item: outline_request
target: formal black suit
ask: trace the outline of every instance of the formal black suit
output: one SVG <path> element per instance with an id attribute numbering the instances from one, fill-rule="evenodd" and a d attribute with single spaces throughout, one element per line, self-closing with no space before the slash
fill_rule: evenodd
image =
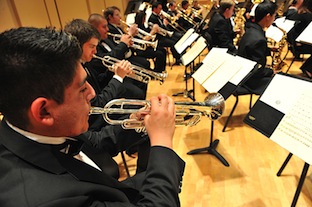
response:
<path id="1" fill-rule="evenodd" d="M 157 33 L 157 38 L 159 41 L 159 46 L 162 47 L 170 47 L 170 49 L 174 58 L 177 60 L 181 59 L 180 58 L 180 54 L 175 50 L 174 46 L 177 41 L 182 37 L 182 34 L 178 33 L 179 32 L 174 32 L 172 36 L 173 37 L 163 36 Z M 163 24 L 163 20 L 157 15 L 154 13 L 152 13 L 147 21 L 154 24 L 158 24 L 159 26 L 160 27 L 166 30 L 170 30 L 170 28 Z"/>
<path id="2" fill-rule="evenodd" d="M 152 147 L 151 154 L 147 171 L 121 183 L 102 172 L 76 159 L 57 150 L 51 145 L 37 143 L 12 130 L 3 120 L 0 126 L 0 164 L 1 168 L 0 173 L 0 200 L 1 206 L 12 207 L 34 206 L 39 207 L 73 206 L 77 207 L 96 206 L 102 207 L 107 206 L 147 206 L 162 207 L 166 206 L 171 207 L 180 206 L 178 195 L 184 169 L 184 163 L 172 150 L 161 147 Z"/>
<path id="3" fill-rule="evenodd" d="M 267 40 L 265 36 L 265 32 L 259 24 L 255 23 L 249 23 L 247 27 L 246 26 L 246 31 L 241 40 L 239 44 L 238 51 L 238 55 L 257 62 L 259 64 L 261 64 L 261 68 L 256 71 L 253 75 L 246 83 L 248 87 L 255 90 L 256 89 L 262 92 L 267 84 L 270 80 L 273 74 L 273 70 L 266 68 L 266 56 L 269 55 L 270 51 L 267 46 Z"/>
<path id="4" fill-rule="evenodd" d="M 212 16 L 212 17 L 208 25 L 208 32 L 211 36 L 211 41 L 210 48 L 214 47 L 227 48 L 232 52 L 236 52 L 236 49 L 233 43 L 233 38 L 235 37 L 235 33 L 233 32 L 233 28 L 229 19 L 225 19 L 225 17 L 221 14 L 217 12 Z"/>

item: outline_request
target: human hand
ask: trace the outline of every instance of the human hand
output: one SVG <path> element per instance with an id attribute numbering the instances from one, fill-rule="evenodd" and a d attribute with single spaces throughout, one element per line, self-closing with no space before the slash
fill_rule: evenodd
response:
<path id="1" fill-rule="evenodd" d="M 167 95 L 162 94 L 157 97 L 152 97 L 150 101 L 151 101 L 151 108 L 150 113 L 145 116 L 144 121 L 145 126 L 151 142 L 151 146 L 162 146 L 172 148 L 172 139 L 174 134 L 175 128 L 175 108 L 173 100 Z"/>
<path id="2" fill-rule="evenodd" d="M 138 28 L 137 24 L 133 24 L 129 27 L 128 32 L 128 34 L 133 37 L 137 35 L 138 33 Z"/>
<path id="3" fill-rule="evenodd" d="M 131 46 L 132 41 L 132 37 L 131 36 L 127 34 L 122 34 L 124 35 L 121 35 L 120 41 L 126 44 L 128 47 Z"/>
<path id="4" fill-rule="evenodd" d="M 114 69 L 115 75 L 117 75 L 123 79 L 125 76 L 130 75 L 132 74 L 131 63 L 129 61 L 123 60 L 115 64 L 115 68 Z"/>

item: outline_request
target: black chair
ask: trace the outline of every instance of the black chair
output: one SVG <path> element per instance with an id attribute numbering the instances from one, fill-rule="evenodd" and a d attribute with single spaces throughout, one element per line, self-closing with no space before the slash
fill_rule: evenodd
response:
<path id="1" fill-rule="evenodd" d="M 252 105 L 252 99 L 253 95 L 260 95 L 263 90 L 262 89 L 256 90 L 252 90 L 247 87 L 248 86 L 242 85 L 244 86 L 238 86 L 236 90 L 232 95 L 236 98 L 236 100 L 232 109 L 230 113 L 222 130 L 222 132 L 226 132 L 225 131 L 232 116 L 237 106 L 239 99 L 240 96 L 249 95 L 250 97 L 249 105 L 249 109 L 251 109 Z"/>
<path id="2" fill-rule="evenodd" d="M 300 57 L 306 54 L 310 56 L 312 47 L 310 46 L 301 44 L 301 43 L 296 42 L 292 44 L 290 42 L 289 45 L 289 50 L 293 53 L 293 57 L 289 66 L 286 72 L 287 74 L 295 60 L 299 61 L 303 61 L 303 56 L 302 58 Z"/>

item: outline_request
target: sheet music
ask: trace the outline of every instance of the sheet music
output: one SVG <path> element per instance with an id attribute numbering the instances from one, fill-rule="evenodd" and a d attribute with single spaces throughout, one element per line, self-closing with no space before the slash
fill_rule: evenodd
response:
<path id="1" fill-rule="evenodd" d="M 278 144 L 311 165 L 312 163 L 312 129 L 311 125 L 312 121 L 312 88 L 310 83 L 310 88 L 304 88 L 300 91 L 296 92 L 300 94 L 298 97 L 293 103 L 288 112 L 283 118 L 273 133 L 270 138 Z"/>
<path id="2" fill-rule="evenodd" d="M 197 69 L 197 70 L 192 76 L 195 80 L 201 84 L 216 70 L 227 60 L 227 57 L 231 57 L 233 56 L 227 53 L 226 52 L 227 49 L 218 50 L 221 48 L 212 48 L 202 62 L 204 64 Z"/>
<path id="3" fill-rule="evenodd" d="M 260 98 L 260 102 L 261 101 L 272 107 L 285 114 L 289 111 L 294 102 L 299 99 L 300 92 L 302 89 L 311 87 L 311 83 L 307 81 L 302 81 L 302 80 L 283 75 L 279 74 L 276 74 L 265 91 Z"/>
<path id="4" fill-rule="evenodd" d="M 199 34 L 197 33 L 193 33 L 176 49 L 179 54 L 180 54 L 195 41 L 199 36 Z"/>
<path id="5" fill-rule="evenodd" d="M 248 60 L 248 59 L 237 56 L 234 58 L 236 58 L 235 62 L 237 62 L 241 64 L 241 69 L 228 81 L 230 82 L 237 86 L 248 74 L 254 68 L 257 63 L 254 61 Z"/>
<path id="6" fill-rule="evenodd" d="M 296 39 L 296 41 L 306 43 L 308 44 L 312 44 L 312 35 L 311 37 L 312 29 L 312 22 L 310 22 L 310 23 L 304 30 Z"/>
<path id="7" fill-rule="evenodd" d="M 194 33 L 195 30 L 192 28 L 190 29 L 178 40 L 174 46 L 177 51 L 178 51 L 182 44 L 190 37 L 192 33 Z"/>
<path id="8" fill-rule="evenodd" d="M 183 65 L 185 66 L 189 64 L 205 49 L 207 45 L 206 46 L 205 39 L 202 37 L 200 37 L 187 53 L 184 54 L 181 59 Z"/>
<path id="9" fill-rule="evenodd" d="M 209 77 L 207 79 L 202 85 L 208 92 L 214 92 L 218 91 L 235 75 L 242 67 L 242 65 L 233 60 L 236 59 L 235 56 L 232 56 L 228 58 L 226 62 L 225 62 Z"/>
<path id="10" fill-rule="evenodd" d="M 265 34 L 267 38 L 270 38 L 277 42 L 281 41 L 281 40 L 283 36 L 283 32 L 279 29 L 276 27 L 272 25 L 266 30 Z"/>
<path id="11" fill-rule="evenodd" d="M 286 17 L 280 17 L 282 18 L 278 18 L 274 21 L 278 27 L 282 28 L 287 33 L 294 27 L 295 21 L 293 20 L 286 19 Z"/>

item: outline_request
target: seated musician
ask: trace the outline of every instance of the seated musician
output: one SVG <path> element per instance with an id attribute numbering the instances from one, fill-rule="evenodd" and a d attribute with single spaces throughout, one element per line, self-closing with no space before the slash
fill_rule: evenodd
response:
<path id="1" fill-rule="evenodd" d="M 310 23 L 312 20 L 312 1 L 310 0 L 303 0 L 302 4 L 301 5 L 298 10 L 298 12 L 288 17 L 288 19 L 295 20 L 296 22 L 293 28 L 288 32 L 287 37 L 288 42 L 293 46 L 291 50 L 296 59 L 301 59 L 299 54 L 312 54 L 312 46 L 310 45 L 297 42 L 296 41 L 297 38 Z M 312 77 L 311 74 L 312 70 L 309 66 L 310 59 L 308 62 L 301 67 L 302 71 L 310 78 Z"/>
<path id="2" fill-rule="evenodd" d="M 136 53 L 140 56 L 142 57 L 155 59 L 155 63 L 154 72 L 162 72 L 166 70 L 166 59 L 167 55 L 166 54 L 166 50 L 162 47 L 157 45 L 156 49 L 150 46 L 149 46 L 144 50 L 137 50 Z M 136 13 L 135 20 L 135 24 L 137 24 L 139 29 L 140 29 L 149 33 L 156 36 L 157 31 L 159 30 L 159 26 L 157 24 L 153 25 L 153 29 L 147 28 L 145 27 L 144 22 L 145 24 L 146 13 L 143 11 L 139 11 Z M 149 36 L 144 36 L 143 39 L 151 41 L 151 37 Z"/>
<path id="3" fill-rule="evenodd" d="M 125 34 L 123 30 L 120 26 L 121 26 L 121 17 L 120 10 L 117 6 L 114 6 L 106 8 L 103 14 L 108 23 L 109 32 L 113 34 L 117 34 L 121 35 Z M 135 55 L 133 50 L 128 52 L 132 55 L 127 54 L 127 56 L 129 55 L 130 57 L 126 57 L 127 61 L 128 60 L 135 65 L 141 66 L 142 67 L 146 69 L 150 69 L 150 63 L 146 58 Z M 133 25 L 128 29 L 128 34 L 132 37 L 136 36 L 138 34 L 137 25 Z M 113 37 L 109 36 L 107 37 L 113 40 Z M 119 44 L 113 41 L 115 45 Z"/>
<path id="4" fill-rule="evenodd" d="M 193 25 L 190 21 L 191 18 L 193 21 L 193 18 L 191 14 L 192 13 L 188 13 L 189 9 L 189 5 L 190 6 L 188 1 L 187 0 L 183 0 L 181 3 L 181 7 L 180 7 L 177 9 L 181 12 L 179 12 L 181 16 L 181 18 L 179 18 L 179 24 L 184 28 L 186 29 L 184 30 L 187 30 L 194 27 L 196 25 Z"/>
<path id="5" fill-rule="evenodd" d="M 195 11 L 196 11 L 196 15 L 194 14 L 193 13 L 193 17 L 192 15 L 194 21 L 196 22 L 200 22 L 202 18 L 202 11 L 203 9 L 199 4 L 197 0 L 193 0 L 192 5 L 192 12 Z"/>
<path id="6" fill-rule="evenodd" d="M 91 14 L 88 19 L 88 22 L 96 28 L 100 34 L 101 38 L 99 43 L 96 47 L 97 51 L 96 55 L 100 57 L 109 56 L 122 60 L 122 59 L 126 59 L 126 55 L 128 52 L 128 47 L 131 43 L 131 38 L 128 34 L 121 35 L 120 42 L 117 46 L 110 38 L 109 40 L 107 33 L 109 32 L 108 23 L 106 19 L 102 15 L 98 14 Z M 145 99 L 146 95 L 147 88 L 147 84 L 142 83 L 136 80 L 131 79 L 126 77 L 123 82 L 126 88 L 121 95 L 123 97 L 133 99 Z M 109 72 L 105 66 L 104 68 L 102 61 L 94 57 L 88 64 L 87 62 L 87 67 L 94 72 L 96 78 L 99 83 L 100 88 L 104 88 L 107 84 L 113 77 L 114 73 L 110 71 Z M 130 58 L 129 61 L 133 60 L 133 58 Z M 136 62 L 132 63 L 135 64 Z"/>
<path id="7" fill-rule="evenodd" d="M 119 175 L 118 166 L 112 158 L 112 157 L 117 155 L 119 152 L 127 149 L 132 145 L 136 143 L 141 143 L 137 146 L 135 146 L 138 150 L 137 173 L 146 170 L 149 151 L 149 142 L 148 137 L 142 136 L 143 134 L 138 133 L 134 130 L 126 130 L 118 125 L 110 125 L 105 122 L 101 114 L 97 115 L 91 115 L 89 119 L 89 126 L 88 133 L 85 134 L 94 147 L 88 147 L 86 146 L 81 150 L 90 157 L 102 170 L 106 171 L 110 170 L 112 176 L 118 178 Z M 91 106 L 104 107 L 110 100 L 118 98 L 126 98 L 121 96 L 120 91 L 125 90 L 124 86 L 122 82 L 126 75 L 131 73 L 130 63 L 124 60 L 119 63 L 116 63 L 114 78 L 111 79 L 108 84 L 103 90 L 99 89 L 97 81 L 93 78 L 93 74 L 92 70 L 88 70 L 87 64 L 93 57 L 96 52 L 96 47 L 100 39 L 100 35 L 96 29 L 86 21 L 79 19 L 75 19 L 65 25 L 64 30 L 77 38 L 82 48 L 82 53 L 81 60 L 88 75 L 88 81 L 95 90 L 96 96 L 91 101 Z M 129 117 L 121 116 L 122 120 Z"/>
<path id="8" fill-rule="evenodd" d="M 303 2 L 303 0 L 294 0 L 284 13 L 283 16 L 284 16 L 288 19 L 292 18 L 290 17 L 298 13 L 298 9 L 300 8 Z"/>
<path id="9" fill-rule="evenodd" d="M 120 182 L 76 156 L 81 146 L 87 144 L 79 135 L 88 129 L 88 116 L 90 109 L 90 101 L 95 95 L 94 90 L 86 80 L 87 74 L 80 64 L 81 50 L 79 43 L 76 38 L 63 32 L 52 31 L 48 29 L 29 28 L 21 27 L 0 34 L 0 89 L 0 110 L 4 117 L 0 124 L 0 164 L 1 168 L 0 179 L 0 196 L 1 206 L 19 207 L 24 206 L 32 207 L 81 206 L 166 206 L 175 207 L 180 206 L 179 195 L 185 163 L 179 157 L 172 149 L 173 144 L 172 140 L 175 128 L 175 109 L 173 100 L 164 94 L 151 98 L 151 112 L 144 117 L 144 123 L 151 140 L 151 148 L 147 170 L 143 173 Z"/>
<path id="10" fill-rule="evenodd" d="M 238 55 L 257 62 L 261 67 L 254 73 L 252 77 L 248 79 L 245 85 L 252 90 L 256 90 L 260 93 L 262 93 L 274 73 L 272 69 L 266 67 L 266 57 L 270 52 L 270 51 L 267 45 L 267 40 L 265 34 L 264 29 L 270 26 L 274 22 L 277 8 L 276 4 L 268 0 L 263 1 L 265 2 L 260 3 L 257 7 L 255 11 L 255 22 L 248 24 L 248 27 L 245 27 L 246 31 L 239 43 L 238 50 Z"/>
<path id="11" fill-rule="evenodd" d="M 233 0 L 221 0 L 218 12 L 214 13 L 209 22 L 207 31 L 211 36 L 211 43 L 209 47 L 209 48 L 216 47 L 224 48 L 228 48 L 230 52 L 236 53 L 236 48 L 234 45 L 233 40 L 235 36 L 236 36 L 231 23 L 230 19 L 234 13 L 234 10 L 235 4 Z"/>
<path id="12" fill-rule="evenodd" d="M 171 52 L 176 61 L 175 64 L 180 64 L 181 61 L 180 58 L 181 57 L 179 53 L 175 50 L 174 45 L 182 36 L 183 35 L 177 32 L 173 32 L 173 34 L 170 38 L 168 35 L 164 36 L 159 34 L 157 34 L 157 38 L 159 41 L 159 46 L 162 47 L 170 47 Z M 166 30 L 169 30 L 168 24 L 169 24 L 168 20 L 164 18 L 163 20 L 160 16 L 162 10 L 162 6 L 161 2 L 154 2 L 152 5 L 152 13 L 149 18 L 148 21 L 150 23 L 160 25 L 158 26 Z"/>

